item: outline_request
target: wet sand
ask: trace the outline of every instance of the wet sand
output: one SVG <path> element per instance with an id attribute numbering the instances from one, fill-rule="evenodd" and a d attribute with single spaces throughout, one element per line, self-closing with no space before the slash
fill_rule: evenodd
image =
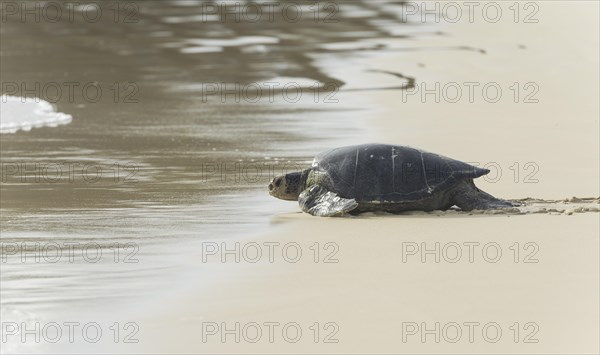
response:
<path id="1" fill-rule="evenodd" d="M 142 346 L 163 353 L 281 353 L 448 353 L 583 353 L 592 352 L 597 345 L 598 258 L 597 215 L 555 216 L 542 215 L 477 217 L 428 215 L 424 216 L 372 217 L 337 219 L 307 219 L 301 213 L 277 217 L 277 222 L 285 224 L 280 231 L 254 242 L 298 243 L 305 254 L 299 263 L 288 263 L 277 253 L 274 262 L 234 264 L 231 256 L 226 266 L 211 256 L 210 271 L 220 275 L 212 290 L 200 290 L 168 303 L 167 311 L 142 323 Z M 423 321 L 430 330 L 439 322 L 440 329 L 450 323 L 460 324 L 462 336 L 455 345 L 448 340 L 456 336 L 453 329 L 436 344 L 434 335 L 429 335 L 423 344 L 420 331 L 403 339 L 406 323 L 417 323 L 420 328 Z M 255 322 L 261 325 L 263 336 L 259 343 L 249 344 L 253 332 L 237 344 L 231 334 L 222 342 L 223 328 L 233 329 L 237 321 L 243 326 Z M 326 343 L 323 337 L 334 330 L 322 328 L 319 343 L 314 342 L 311 327 L 317 321 L 321 327 L 332 321 L 340 328 L 332 339 L 338 343 Z M 282 336 L 282 326 L 292 322 L 298 323 L 304 333 L 299 342 L 291 343 Z M 502 330 L 501 338 L 494 344 L 482 336 L 482 326 L 496 322 Z M 268 342 L 265 322 L 280 322 L 273 343 Z M 219 323 L 220 331 L 203 339 L 203 323 Z M 426 262 L 421 261 L 423 247 L 433 250 L 437 242 L 440 246 L 440 261 L 435 263 L 435 254 L 426 255 Z M 469 342 L 465 322 L 478 322 L 473 343 Z M 536 324 L 520 330 L 518 343 L 514 342 L 512 326 L 516 321 L 522 328 L 528 323 Z M 321 243 L 320 263 L 315 263 L 311 249 L 316 241 Z M 322 263 L 335 249 L 322 247 L 331 242 L 340 249 L 330 258 L 339 262 Z M 515 263 L 512 248 L 516 242 L 520 243 L 519 263 Z M 452 242 L 460 246 L 463 255 L 456 261 L 455 248 L 448 247 Z M 468 243 L 481 243 L 474 247 L 473 262 L 469 262 Z M 503 254 L 498 261 L 495 253 L 499 249 Z M 496 338 L 493 327 L 488 338 Z M 414 244 L 420 251 L 413 254 Z"/>
<path id="2" fill-rule="evenodd" d="M 224 48 L 225 57 L 196 41 L 205 28 L 181 17 L 188 12 L 185 1 L 168 5 L 151 2 L 143 17 L 150 22 L 130 32 L 120 26 L 109 26 L 119 40 L 104 42 L 101 28 L 63 28 L 55 34 L 62 39 L 38 43 L 42 28 L 13 26 L 7 34 L 24 33 L 19 41 L 3 42 L 3 80 L 12 81 L 56 80 L 63 71 L 83 82 L 100 79 L 104 88 L 115 82 L 134 82 L 140 85 L 141 104 L 58 102 L 59 110 L 73 115 L 73 122 L 59 129 L 33 129 L 28 136 L 2 136 L 2 162 L 90 161 L 102 167 L 133 162 L 141 168 L 136 185 L 115 184 L 107 178 L 92 186 L 80 181 L 68 184 L 2 184 L 2 237 L 4 242 L 81 240 L 106 243 L 134 241 L 140 245 L 140 265 L 78 264 L 37 269 L 14 263 L 2 267 L 2 319 L 99 322 L 106 333 L 100 344 L 81 341 L 20 348 L 21 352 L 49 350 L 58 353 L 433 353 L 598 353 L 598 213 L 551 213 L 524 215 L 473 215 L 456 212 L 414 213 L 398 216 L 370 214 L 349 218 L 318 219 L 298 212 L 297 204 L 271 199 L 260 181 L 239 184 L 215 178 L 202 185 L 198 173 L 205 163 L 276 160 L 308 163 L 311 155 L 329 146 L 376 141 L 410 145 L 503 171 L 501 176 L 478 180 L 477 185 L 498 197 L 554 199 L 598 196 L 598 4 L 590 2 L 540 3 L 539 24 L 516 25 L 512 22 L 397 25 L 393 7 L 368 2 L 351 11 L 356 20 L 341 22 L 335 31 L 308 26 L 289 28 L 280 23 L 266 29 L 247 24 L 211 28 L 221 37 L 286 35 L 279 46 Z M 339 85 L 339 105 L 223 105 L 198 101 L 198 81 L 261 81 L 274 77 L 303 77 Z M 408 94 L 404 102 L 400 87 L 468 82 L 498 82 L 504 91 L 503 99 L 493 105 L 476 98 L 475 102 L 437 103 Z M 538 104 L 513 103 L 511 84 L 536 82 Z M 427 329 L 439 328 L 440 342 L 414 329 L 424 322 Z M 124 343 L 127 321 L 136 323 L 135 343 Z M 233 329 L 240 322 L 239 342 L 213 326 Z M 46 73 L 34 68 L 40 57 L 58 70 Z M 64 58 L 47 54 L 74 51 L 76 60 L 65 64 Z M 116 343 L 108 327 L 119 321 L 122 335 Z M 473 342 L 468 341 L 467 322 L 477 322 Z M 268 322 L 278 322 L 272 343 L 268 339 Z M 239 262 L 222 250 L 237 248 L 241 253 Z M 421 250 L 437 248 L 440 261 Z M 263 337 L 252 344 L 258 324 Z M 521 87 L 521 102 L 532 90 Z M 463 336 L 453 344 L 458 324 Z M 268 259 L 269 244 L 275 248 L 272 262 Z M 493 343 L 498 326 L 503 335 Z M 262 257 L 254 259 L 257 244 Z M 303 334 L 295 343 L 298 327 Z"/>
<path id="3" fill-rule="evenodd" d="M 59 3 L 64 9 L 59 22 L 41 15 L 38 22 L 32 14 L 24 17 L 13 6 L 3 19 L 1 34 L 2 94 L 45 100 L 56 106 L 54 110 L 72 116 L 71 123 L 58 127 L 41 127 L 0 136 L 1 183 L 0 228 L 1 255 L 0 296 L 2 323 L 30 327 L 61 321 L 98 321 L 108 315 L 102 326 L 105 336 L 115 321 L 133 322 L 148 309 L 156 309 L 166 295 L 185 293 L 189 285 L 209 287 L 211 282 L 193 262 L 203 240 L 250 237 L 268 232 L 270 218 L 277 213 L 296 210 L 294 206 L 283 207 L 263 193 L 274 172 L 310 162 L 311 155 L 332 145 L 350 144 L 363 134 L 363 111 L 369 105 L 360 100 L 335 104 L 323 102 L 344 83 L 313 64 L 308 56 L 319 52 L 344 57 L 349 52 L 321 47 L 328 43 L 344 43 L 350 47 L 364 39 L 387 34 L 369 22 L 372 18 L 393 19 L 380 4 L 361 1 L 337 14 L 340 22 L 314 21 L 310 8 L 297 23 L 263 15 L 260 22 L 202 19 L 202 1 L 164 1 L 126 3 L 115 22 L 114 1 L 75 6 L 74 18 L 67 16 L 68 3 Z M 243 87 L 267 81 L 283 86 L 293 80 L 300 86 L 328 85 L 322 92 L 309 89 L 297 100 L 284 97 L 281 90 L 263 95 L 258 102 L 228 94 L 202 91 L 205 84 Z M 22 340 L 19 332 L 0 344 L 3 353 L 53 351 L 48 341 Z M 104 15 L 97 21 L 85 21 L 83 12 L 101 4 Z M 39 6 L 52 16 L 56 3 L 23 1 L 17 5 Z M 100 261 L 85 257 L 88 249 L 101 255 Z M 75 258 L 71 261 L 70 243 L 76 243 Z M 404 27 L 398 20 L 387 28 Z M 128 318 L 131 308 L 139 312 Z M 65 351 L 78 352 L 76 345 Z M 256 166 L 263 170 L 254 176 Z"/>
<path id="4" fill-rule="evenodd" d="M 155 352 L 208 353 L 572 353 L 598 353 L 599 325 L 598 213 L 511 215 L 473 215 L 459 212 L 398 215 L 364 215 L 356 217 L 323 219 L 296 212 L 272 217 L 273 231 L 264 237 L 240 243 L 298 243 L 305 256 L 296 264 L 279 257 L 272 263 L 263 257 L 258 263 L 219 262 L 220 252 L 203 263 L 199 252 L 196 265 L 209 268 L 215 286 L 169 300 L 162 311 L 141 323 L 144 334 L 139 346 Z M 539 84 L 538 104 L 513 103 L 511 97 L 492 105 L 482 101 L 437 104 L 418 101 L 401 102 L 400 92 L 384 90 L 349 94 L 376 101 L 381 109 L 369 115 L 372 132 L 379 140 L 416 146 L 470 162 L 497 163 L 505 174 L 495 182 L 477 180 L 478 186 L 495 195 L 507 198 L 535 197 L 549 199 L 576 196 L 598 197 L 598 17 L 598 3 L 542 2 L 537 25 L 466 23 L 445 26 L 445 37 L 421 39 L 417 46 L 426 47 L 459 45 L 485 49 L 485 54 L 474 51 L 435 52 L 403 51 L 367 62 L 369 67 L 416 77 L 416 82 L 498 82 L 506 92 L 514 80 Z M 276 331 L 273 343 L 267 339 L 265 322 L 298 323 L 304 334 L 295 344 Z M 537 163 L 536 183 L 513 178 L 513 163 Z M 233 330 L 239 321 L 241 338 L 238 344 L 232 335 L 223 335 L 223 326 Z M 264 336 L 256 343 L 250 342 L 254 337 L 252 322 L 260 324 Z M 317 342 L 310 327 L 318 321 L 321 332 Z M 468 258 L 468 243 L 477 243 L 472 262 Z M 467 322 L 478 322 L 470 343 Z M 423 248 L 434 249 L 437 242 L 439 262 L 435 262 L 435 252 L 422 254 Z M 319 263 L 314 260 L 315 243 L 319 243 Z M 333 251 L 336 262 L 322 262 Z M 422 325 L 433 332 L 422 339 Z M 459 245 L 462 257 L 456 261 L 455 246 Z M 456 325 L 463 331 L 456 343 Z M 435 342 L 436 322 L 440 323 L 437 333 L 440 342 Z M 244 325 L 250 333 L 244 338 Z M 498 327 L 503 335 L 495 336 Z"/>

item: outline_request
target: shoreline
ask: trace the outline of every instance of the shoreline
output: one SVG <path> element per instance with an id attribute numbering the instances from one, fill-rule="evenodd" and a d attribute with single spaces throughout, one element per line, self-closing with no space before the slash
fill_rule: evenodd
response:
<path id="1" fill-rule="evenodd" d="M 575 270 L 597 270 L 598 264 L 594 253 L 599 243 L 592 232 L 577 240 L 583 245 L 567 251 L 552 246 L 571 245 L 571 231 L 592 231 L 596 228 L 597 214 L 566 216 L 531 215 L 527 216 L 443 216 L 433 219 L 431 215 L 419 216 L 364 217 L 332 220 L 324 219 L 306 220 L 302 214 L 294 213 L 277 217 L 284 228 L 248 243 L 298 244 L 305 257 L 293 264 L 276 253 L 273 264 L 264 259 L 255 264 L 243 258 L 240 263 L 221 263 L 217 257 L 209 260 L 209 267 L 222 277 L 207 294 L 199 289 L 178 299 L 177 304 L 143 324 L 145 332 L 158 342 L 151 342 L 154 353 L 277 353 L 285 350 L 300 353 L 397 353 L 427 353 L 443 351 L 450 342 L 420 342 L 418 333 L 402 341 L 402 330 L 412 324 L 425 322 L 429 328 L 440 324 L 475 322 L 480 324 L 497 323 L 505 335 L 498 344 L 484 341 L 480 336 L 471 344 L 464 337 L 452 347 L 455 353 L 477 353 L 494 351 L 519 352 L 531 348 L 540 353 L 586 352 L 596 346 L 597 326 L 592 315 L 597 314 L 596 297 L 598 284 L 593 275 L 574 276 Z M 233 329 L 238 322 L 242 326 L 254 323 L 260 324 L 264 335 L 257 344 L 249 344 L 250 334 L 237 344 L 230 334 L 223 343 L 223 328 L 203 341 L 201 323 Z M 305 335 L 296 343 L 288 342 L 278 332 L 272 345 L 266 339 L 266 322 L 285 324 L 296 323 Z M 333 339 L 338 343 L 312 342 L 310 326 L 334 323 L 339 332 Z M 541 331 L 532 338 L 538 344 L 513 343 L 510 327 L 516 322 Z M 524 239 L 519 231 L 535 223 L 537 233 Z M 439 244 L 439 262 L 433 262 L 437 255 L 424 253 L 425 248 L 432 250 Z M 320 243 L 319 263 L 314 262 L 314 243 Z M 573 301 L 571 308 L 557 308 L 565 299 Z M 565 268 L 564 258 L 577 261 Z M 462 255 L 457 262 L 456 245 L 460 246 Z M 438 232 L 449 229 L 453 232 L 447 236 Z M 474 230 L 486 231 L 470 237 Z M 514 251 L 515 243 L 520 243 L 518 253 Z M 475 251 L 469 254 L 469 244 Z"/>
<path id="2" fill-rule="evenodd" d="M 142 351 L 157 353 L 420 353 L 447 352 L 450 345 L 452 353 L 555 353 L 598 352 L 599 316 L 598 228 L 596 212 L 571 215 L 474 215 L 451 213 L 411 214 L 394 216 L 366 214 L 347 218 L 315 218 L 295 211 L 274 216 L 269 221 L 274 228 L 264 236 L 223 241 L 225 247 L 258 248 L 263 254 L 256 263 L 242 253 L 238 263 L 220 251 L 206 255 L 207 250 L 197 251 L 195 265 L 211 278 L 211 287 L 202 282 L 171 298 L 151 313 L 136 316 L 140 325 L 140 344 L 103 344 L 104 350 L 134 353 Z M 380 137 L 382 141 L 411 145 L 469 162 L 497 163 L 505 174 L 495 182 L 477 179 L 477 185 L 494 196 L 508 198 L 558 198 L 598 196 L 597 131 L 598 53 L 587 46 L 591 35 L 597 44 L 598 32 L 580 25 L 595 20 L 598 4 L 584 4 L 592 9 L 544 3 L 544 21 L 528 33 L 519 26 L 463 23 L 446 27 L 448 36 L 422 39 L 418 46 L 468 45 L 485 47 L 486 55 L 465 50 L 428 56 L 423 64 L 423 52 L 403 52 L 371 58 L 365 66 L 415 76 L 418 82 L 496 81 L 507 91 L 511 84 L 511 76 L 518 79 L 538 73 L 534 80 L 539 86 L 539 105 L 521 106 L 502 101 L 490 107 L 487 102 L 427 104 L 421 101 L 402 102 L 399 91 L 344 93 L 344 97 L 374 100 L 377 108 L 369 112 L 367 137 Z M 586 99 L 563 91 L 552 70 L 531 67 L 556 49 L 545 32 L 559 21 L 565 21 L 561 43 L 579 49 L 582 53 L 565 51 L 558 59 L 590 94 Z M 264 336 L 255 344 L 242 334 L 239 342 L 208 326 L 234 327 L 257 323 Z M 304 334 L 296 343 L 278 333 L 273 342 L 265 339 L 270 321 L 283 326 L 296 322 Z M 484 326 L 496 323 L 504 334 L 496 343 L 479 332 Z M 420 331 L 421 325 L 434 330 L 439 322 L 439 344 Z M 276 253 L 272 262 L 265 256 L 274 242 L 292 254 Z M 471 321 L 480 324 L 473 343 L 465 338 Z M 444 328 L 455 332 L 457 323 L 463 335 L 458 342 L 451 342 L 456 333 L 441 333 Z M 538 173 L 528 176 L 534 169 L 524 167 L 530 161 L 538 164 Z M 525 56 L 518 55 L 522 41 L 527 41 Z M 439 245 L 437 255 L 422 253 Z M 494 41 L 496 30 L 508 36 Z M 303 256 L 295 263 L 295 250 L 301 250 Z M 576 60 L 587 51 L 585 64 Z M 84 345 L 76 351 L 93 351 Z M 482 247 L 473 254 L 469 246 Z M 524 182 L 526 176 L 539 182 Z M 521 62 L 505 65 L 510 59 Z M 593 20 L 578 19 L 583 14 Z M 515 183 L 515 170 L 520 174 Z"/>

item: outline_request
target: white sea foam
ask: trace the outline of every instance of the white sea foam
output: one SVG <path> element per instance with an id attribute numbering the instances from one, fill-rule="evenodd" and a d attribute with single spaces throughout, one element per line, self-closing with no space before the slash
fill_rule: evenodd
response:
<path id="1" fill-rule="evenodd" d="M 56 111 L 53 105 L 46 101 L 36 98 L 25 98 L 6 95 L 0 96 L 0 134 L 11 133 L 15 133 L 20 130 L 28 131 L 34 128 L 47 126 L 48 127 L 56 127 L 56 126 L 70 123 L 72 119 L 71 115 Z"/>

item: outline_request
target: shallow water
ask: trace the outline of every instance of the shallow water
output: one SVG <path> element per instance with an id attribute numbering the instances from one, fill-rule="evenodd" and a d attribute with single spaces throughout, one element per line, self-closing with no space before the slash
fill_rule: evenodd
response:
<path id="1" fill-rule="evenodd" d="M 80 16 L 86 5 L 75 7 L 75 21 L 64 17 L 59 21 L 21 21 L 17 14 L 1 25 L 3 94 L 46 100 L 73 119 L 70 124 L 2 135 L 0 141 L 2 172 L 0 221 L 2 244 L 1 303 L 3 320 L 49 319 L 68 310 L 113 310 L 141 298 L 152 299 L 182 287 L 197 270 L 186 269 L 186 259 L 197 250 L 199 240 L 250 236 L 265 230 L 274 214 L 297 210 L 297 206 L 274 200 L 266 194 L 265 187 L 274 174 L 307 166 L 315 153 L 329 147 L 368 139 L 362 129 L 368 117 L 369 102 L 345 98 L 344 88 L 363 89 L 402 86 L 403 81 L 393 76 L 369 73 L 359 58 L 385 54 L 388 49 L 380 37 L 410 38 L 438 33 L 430 27 L 402 23 L 392 9 L 402 8 L 399 1 L 358 1 L 336 7 L 337 22 L 316 21 L 308 15 L 293 24 L 279 16 L 262 18 L 260 24 L 205 18 L 200 1 L 150 1 L 133 3 L 135 8 L 122 9 L 119 15 L 132 16 L 137 22 L 114 21 L 109 8 L 97 22 L 84 21 Z M 357 71 L 370 76 L 365 86 L 345 85 Z M 356 66 L 347 72 L 340 71 L 338 65 L 354 53 Z M 23 344 L 2 344 L 4 349 L 21 352 Z M 294 90 L 282 90 L 289 83 L 304 90 L 299 98 Z M 269 85 L 275 89 L 264 94 Z"/>

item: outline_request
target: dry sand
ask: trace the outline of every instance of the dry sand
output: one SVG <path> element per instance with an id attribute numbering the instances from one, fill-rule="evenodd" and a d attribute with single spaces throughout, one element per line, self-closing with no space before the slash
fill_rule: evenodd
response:
<path id="1" fill-rule="evenodd" d="M 343 218 L 317 218 L 301 213 L 274 216 L 272 233 L 261 238 L 238 242 L 249 254 L 258 242 L 264 257 L 256 264 L 243 260 L 219 263 L 220 253 L 210 256 L 205 264 L 199 251 L 197 266 L 204 269 L 212 283 L 166 301 L 161 310 L 140 319 L 140 343 L 120 351 L 150 351 L 154 353 L 599 353 L 599 213 L 504 215 L 478 215 L 443 213 L 397 215 L 371 215 Z M 401 52 L 373 61 L 372 68 L 414 75 L 420 83 L 498 82 L 506 97 L 492 105 L 476 97 L 475 102 L 437 103 L 410 98 L 403 102 L 398 91 L 354 93 L 378 102 L 381 109 L 372 116 L 373 136 L 382 141 L 415 146 L 471 162 L 498 163 L 504 174 L 496 183 L 477 181 L 484 190 L 501 197 L 558 199 L 574 196 L 598 197 L 598 146 L 598 2 L 539 2 L 538 24 L 516 24 L 509 20 L 491 24 L 481 21 L 442 25 L 446 35 L 419 39 L 414 46 L 427 47 L 464 45 L 485 49 L 486 54 L 466 50 Z M 513 103 L 509 86 L 514 82 L 536 82 L 539 103 Z M 240 322 L 239 344 L 231 333 L 222 341 L 222 329 L 215 335 L 206 335 L 214 323 L 231 329 Z M 297 242 L 303 254 L 299 263 L 284 260 L 281 247 L 295 246 Z M 524 163 L 536 163 L 538 183 L 524 183 Z M 279 242 L 272 264 L 267 260 L 265 242 Z M 265 322 L 279 322 L 271 344 Z M 434 249 L 439 242 L 439 263 L 433 254 L 421 254 L 423 248 Z M 521 174 L 516 183 L 510 166 L 518 161 Z M 440 328 L 422 339 L 422 324 L 431 331 L 438 321 Z M 302 337 L 294 344 L 294 321 L 302 330 Z M 253 344 L 257 325 L 263 332 L 261 340 Z M 469 339 L 469 322 L 475 322 L 472 343 Z M 324 263 L 325 257 L 333 252 L 336 262 Z M 282 336 L 282 327 L 288 323 L 288 340 Z M 313 324 L 318 322 L 320 331 L 317 343 Z M 336 343 L 325 342 L 325 336 L 332 333 Z M 286 256 L 293 259 L 295 248 L 288 248 Z M 459 328 L 463 335 L 453 344 Z M 225 245 L 231 249 L 236 241 L 227 241 Z M 316 263 L 314 249 L 321 250 Z M 463 253 L 455 263 L 457 249 Z M 474 251 L 469 262 L 469 244 Z M 496 329 L 503 331 L 497 340 Z"/>

